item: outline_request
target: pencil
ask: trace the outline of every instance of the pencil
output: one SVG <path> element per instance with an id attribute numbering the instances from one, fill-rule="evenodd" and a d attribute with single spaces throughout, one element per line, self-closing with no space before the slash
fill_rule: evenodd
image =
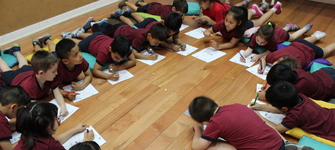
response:
<path id="1" fill-rule="evenodd" d="M 244 60 L 246 60 L 244 56 L 242 55 L 240 51 L 238 51 L 238 52 L 243 59 Z"/>
<path id="2" fill-rule="evenodd" d="M 254 106 L 255 105 L 259 95 L 257 92 L 256 97 L 252 106 Z"/>
<path id="3" fill-rule="evenodd" d="M 63 92 L 68 93 L 73 93 L 77 95 L 80 95 L 80 93 L 76 93 L 71 91 L 62 90 Z"/>

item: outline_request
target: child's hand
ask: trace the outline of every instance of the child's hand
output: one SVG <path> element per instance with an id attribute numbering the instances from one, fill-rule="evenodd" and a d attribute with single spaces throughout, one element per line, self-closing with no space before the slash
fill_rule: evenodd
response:
<path id="1" fill-rule="evenodd" d="M 264 70 L 264 66 L 262 70 L 259 66 L 258 68 L 258 72 L 259 74 L 263 74 Z"/>
<path id="2" fill-rule="evenodd" d="M 71 87 L 75 90 L 82 90 L 84 88 L 83 85 L 84 84 L 80 84 L 76 82 L 71 82 Z"/>
<path id="3" fill-rule="evenodd" d="M 183 51 L 187 50 L 186 49 L 186 45 L 188 44 L 181 44 L 180 46 L 180 50 Z"/>
<path id="4" fill-rule="evenodd" d="M 172 45 L 172 50 L 176 52 L 179 51 L 181 47 L 179 46 L 181 45 L 174 44 L 176 45 Z"/>
<path id="5" fill-rule="evenodd" d="M 258 91 L 257 94 L 259 94 L 258 99 L 261 100 L 266 100 L 265 96 L 266 90 L 260 90 L 262 91 Z"/>
<path id="6" fill-rule="evenodd" d="M 244 63 L 246 63 L 246 60 L 242 57 L 240 57 L 240 61 Z"/>
<path id="7" fill-rule="evenodd" d="M 60 111 L 61 116 L 65 117 L 66 116 L 69 114 L 68 110 L 65 108 L 61 108 Z"/>
<path id="8" fill-rule="evenodd" d="M 261 110 L 261 104 L 255 103 L 257 104 L 253 105 L 254 102 L 251 102 L 250 104 L 250 108 L 254 110 Z"/>
<path id="9" fill-rule="evenodd" d="M 205 30 L 203 33 L 205 37 L 208 37 L 213 35 L 209 32 L 211 31 Z"/>
<path id="10" fill-rule="evenodd" d="M 68 93 L 67 99 L 68 97 L 69 100 L 73 100 L 72 101 L 76 99 L 76 95 L 78 94 L 74 93 Z M 73 89 L 72 92 L 75 92 Z"/>
<path id="11" fill-rule="evenodd" d="M 210 46 L 216 49 L 219 49 L 218 44 L 216 41 L 212 40 L 210 40 Z"/>
<path id="12" fill-rule="evenodd" d="M 260 59 L 260 55 L 256 55 L 252 57 L 251 62 L 255 62 L 259 60 Z"/>
<path id="13" fill-rule="evenodd" d="M 82 123 L 79 123 L 77 124 L 72 128 L 76 131 L 76 133 L 84 131 L 88 126 Z"/>
<path id="14" fill-rule="evenodd" d="M 88 141 L 93 141 L 94 139 L 94 134 L 93 130 L 89 130 L 87 128 L 85 132 L 84 130 L 84 137 L 83 142 Z"/>
<path id="15" fill-rule="evenodd" d="M 158 55 L 156 54 L 152 54 L 149 56 L 149 60 L 156 60 L 158 57 Z"/>
<path id="16" fill-rule="evenodd" d="M 119 78 L 119 74 L 117 73 L 113 73 L 115 74 L 110 74 L 108 79 L 114 81 L 118 80 Z"/>

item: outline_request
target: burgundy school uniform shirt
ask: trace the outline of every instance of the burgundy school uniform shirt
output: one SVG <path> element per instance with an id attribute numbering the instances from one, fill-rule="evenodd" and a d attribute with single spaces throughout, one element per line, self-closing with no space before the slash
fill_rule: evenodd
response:
<path id="1" fill-rule="evenodd" d="M 109 63 L 114 61 L 111 57 L 111 52 L 109 51 L 109 47 L 113 41 L 114 39 L 106 35 L 99 35 L 93 39 L 90 43 L 88 49 L 90 54 L 92 54 L 95 58 L 96 56 L 96 61 L 99 65 L 103 66 L 104 64 Z"/>
<path id="2" fill-rule="evenodd" d="M 233 38 L 242 38 L 243 36 L 244 35 L 238 36 L 237 33 L 236 29 L 230 30 L 232 31 L 227 32 L 224 21 L 223 19 L 222 21 L 218 22 L 214 25 L 212 27 L 214 33 L 219 32 L 221 33 L 223 38 L 226 40 L 230 41 Z"/>
<path id="3" fill-rule="evenodd" d="M 52 90 L 56 88 L 57 88 L 60 83 L 60 81 L 58 77 L 56 76 L 53 81 L 46 81 L 43 89 L 40 87 L 35 74 L 33 71 L 28 71 L 21 73 L 14 78 L 11 83 L 12 87 L 14 85 L 18 85 L 22 87 L 29 95 L 32 100 L 36 100 L 40 99 L 48 94 L 51 88 Z"/>
<path id="4" fill-rule="evenodd" d="M 267 41 L 269 42 L 265 45 L 261 47 L 263 47 L 270 51 L 276 51 L 278 49 L 277 44 L 278 44 L 282 43 L 286 41 L 288 37 L 288 33 L 283 29 L 279 27 L 275 27 L 275 30 L 274 35 L 271 41 Z M 256 34 L 253 34 L 250 40 L 249 45 L 250 48 L 254 48 L 257 45 L 256 40 Z"/>
<path id="5" fill-rule="evenodd" d="M 75 65 L 74 69 L 72 71 L 67 68 L 61 61 L 59 64 L 57 69 L 59 80 L 60 78 L 60 83 L 62 83 L 67 84 L 72 82 L 70 81 L 74 81 L 81 73 L 82 72 L 86 72 L 89 66 L 88 62 L 83 58 L 82 59 L 82 63 L 77 65 Z"/>
<path id="6" fill-rule="evenodd" d="M 211 117 L 209 123 L 206 128 L 201 137 L 202 138 L 212 142 L 216 142 L 218 137 L 220 137 L 226 140 L 237 149 L 241 150 L 246 149 L 265 149 L 278 150 L 282 146 L 283 142 L 281 138 L 277 132 L 272 128 L 267 125 L 256 113 L 245 105 L 237 104 L 233 104 L 231 105 L 227 105 L 220 107 L 220 108 L 215 115 Z"/>
<path id="7" fill-rule="evenodd" d="M 231 6 L 232 5 L 226 4 L 223 5 L 217 2 L 213 2 L 213 6 L 211 10 L 207 10 L 206 8 L 206 10 L 202 9 L 202 13 L 207 16 L 209 17 L 217 23 L 225 19 L 226 12 L 228 11 Z"/>
<path id="8" fill-rule="evenodd" d="M 172 12 L 172 7 L 174 6 L 170 5 L 163 5 L 159 3 L 156 3 L 151 5 L 147 8 L 146 13 L 148 13 L 153 15 L 157 15 L 161 17 L 161 18 L 165 18 L 167 14 L 170 14 L 168 13 Z"/>
<path id="9" fill-rule="evenodd" d="M 130 41 L 131 42 L 131 46 L 138 51 L 141 51 L 141 48 L 146 42 L 147 35 L 149 30 L 147 29 L 139 28 L 141 29 L 135 29 L 132 27 L 128 25 L 125 25 L 118 27 L 114 34 L 114 38 L 118 36 L 123 36 L 127 37 Z"/>
<path id="10" fill-rule="evenodd" d="M 57 142 L 53 137 L 42 137 L 38 138 L 34 138 L 35 140 L 35 144 L 33 148 L 33 150 L 65 150 L 65 149 L 61 144 L 58 140 Z M 14 150 L 28 150 L 25 148 L 23 148 L 24 144 L 23 145 L 23 140 L 27 139 L 26 138 L 23 134 L 21 137 L 21 138 L 18 143 L 15 147 Z"/>
<path id="11" fill-rule="evenodd" d="M 0 111 L 0 141 L 9 140 L 12 138 L 12 135 L 9 123 L 5 115 Z"/>
<path id="12" fill-rule="evenodd" d="M 333 141 L 335 141 L 335 126 L 334 124 L 335 120 L 335 109 L 330 109 L 324 108 L 320 106 L 311 100 L 306 96 L 302 94 L 299 94 L 300 98 L 301 98 L 301 102 L 295 106 L 289 109 L 286 115 L 281 124 L 286 127 L 286 128 L 291 129 L 295 127 L 298 127 L 307 132 L 326 139 Z"/>
<path id="13" fill-rule="evenodd" d="M 298 61 L 300 64 L 300 68 L 305 68 L 309 63 L 310 62 L 315 59 L 315 54 L 314 50 L 310 47 L 304 44 L 297 42 L 293 42 L 287 47 L 273 52 L 267 55 L 266 60 L 267 63 L 271 63 L 271 64 L 278 60 L 278 58 L 285 55 L 289 55 L 295 57 Z"/>
<path id="14" fill-rule="evenodd" d="M 297 74 L 295 82 L 293 83 L 298 92 L 314 99 L 319 100 L 328 100 L 332 98 L 335 94 L 335 83 L 334 81 L 325 71 L 321 70 L 316 71 L 312 73 L 309 73 L 301 69 L 294 69 L 292 70 Z"/>

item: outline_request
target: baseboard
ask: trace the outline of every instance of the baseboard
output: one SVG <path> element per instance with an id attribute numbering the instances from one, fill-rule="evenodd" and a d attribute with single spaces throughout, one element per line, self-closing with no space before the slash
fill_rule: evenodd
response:
<path id="1" fill-rule="evenodd" d="M 331 4 L 335 5 L 335 0 L 309 0 L 311 1 L 324 3 Z"/>
<path id="2" fill-rule="evenodd" d="M 81 7 L 75 9 L 56 16 L 39 22 L 20 29 L 6 34 L 1 36 L 0 37 L 0 46 L 3 45 L 10 43 L 27 36 L 32 34 L 50 27 L 70 19 L 81 15 L 86 13 L 97 9 L 113 3 L 119 1 L 117 0 L 98 0 L 98 1 L 91 3 Z"/>

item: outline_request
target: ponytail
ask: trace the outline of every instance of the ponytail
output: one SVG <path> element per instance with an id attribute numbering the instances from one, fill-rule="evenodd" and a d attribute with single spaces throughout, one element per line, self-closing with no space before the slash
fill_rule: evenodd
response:
<path id="1" fill-rule="evenodd" d="M 267 41 L 271 41 L 274 35 L 275 29 L 276 26 L 274 22 L 270 21 L 260 27 L 256 33 L 256 35 L 257 35 L 266 40 Z"/>

